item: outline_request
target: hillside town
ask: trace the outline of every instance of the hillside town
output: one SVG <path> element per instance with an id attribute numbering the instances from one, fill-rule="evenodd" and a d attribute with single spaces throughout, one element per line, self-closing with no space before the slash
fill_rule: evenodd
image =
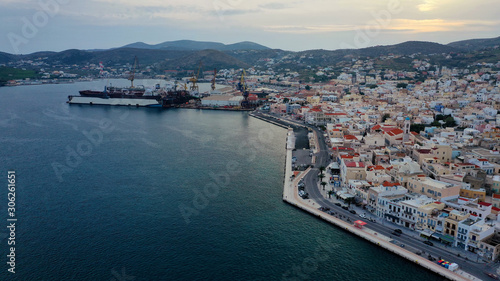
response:
<path id="1" fill-rule="evenodd" d="M 403 57 L 412 59 L 407 70 L 380 69 L 381 62 L 402 56 L 381 56 L 375 59 L 352 59 L 349 63 L 343 62 L 331 67 L 308 67 L 300 73 L 289 69 L 274 70 L 276 62 L 271 58 L 262 60 L 268 69 L 223 69 L 215 71 L 202 71 L 203 79 L 196 77 L 200 81 L 214 81 L 223 86 L 199 96 L 198 106 L 214 108 L 239 108 L 244 98 L 235 85 L 243 82 L 249 90 L 248 103 L 280 118 L 292 120 L 321 128 L 326 140 L 332 162 L 328 167 L 331 172 L 330 188 L 339 198 L 350 198 L 378 217 L 405 228 L 418 231 L 421 236 L 474 253 L 486 261 L 495 261 L 500 255 L 500 97 L 500 63 L 482 63 L 461 68 L 432 65 L 428 59 L 419 59 L 416 55 Z M 78 78 L 71 71 L 76 65 L 49 71 L 50 66 L 41 59 L 36 61 L 24 61 L 16 67 L 32 64 L 43 65 L 43 77 Z M 98 72 L 104 77 L 126 77 L 129 64 L 109 68 L 98 64 L 84 66 Z M 178 79 L 188 84 L 192 76 L 177 77 L 181 71 L 171 70 L 153 77 L 157 79 Z M 136 75 L 147 77 L 154 67 L 148 66 Z M 12 86 L 24 81 L 8 81 Z M 196 70 L 184 72 L 193 75 Z"/>
<path id="2" fill-rule="evenodd" d="M 396 78 L 414 74 L 385 71 L 390 79 L 384 80 L 379 76 L 371 78 L 343 73 L 327 83 L 313 84 L 299 91 L 282 91 L 270 95 L 263 109 L 279 119 L 297 121 L 320 128 L 326 140 L 331 160 L 327 168 L 331 176 L 328 185 L 332 193 L 344 200 L 352 199 L 357 205 L 381 219 L 415 232 L 425 239 L 464 250 L 477 255 L 477 259 L 487 262 L 496 261 L 500 253 L 500 116 L 499 73 L 485 67 L 468 74 L 465 70 L 440 68 L 423 81 L 415 82 Z M 415 67 L 422 67 L 422 62 L 415 62 Z"/>

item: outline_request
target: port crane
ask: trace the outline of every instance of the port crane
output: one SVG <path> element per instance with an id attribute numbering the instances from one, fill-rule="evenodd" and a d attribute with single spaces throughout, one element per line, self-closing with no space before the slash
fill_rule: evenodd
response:
<path id="1" fill-rule="evenodd" d="M 133 69 L 132 72 L 128 78 L 131 82 L 131 88 L 134 88 L 133 82 L 135 78 L 135 72 L 138 65 L 138 60 L 137 56 L 135 56 L 134 61 Z"/>
<path id="2" fill-rule="evenodd" d="M 197 83 L 199 77 L 200 71 L 202 67 L 202 63 L 200 61 L 199 65 L 198 70 L 196 75 L 195 76 L 193 72 L 193 78 L 192 76 L 189 80 L 191 83 L 190 90 L 194 92 L 197 92 L 199 89 L 199 87 Z"/>
<path id="3" fill-rule="evenodd" d="M 238 91 L 239 89 L 242 93 L 244 98 L 241 104 L 242 107 L 244 108 L 248 108 L 249 106 L 249 100 L 248 102 L 249 93 L 248 88 L 246 84 L 245 79 L 246 73 L 244 68 L 241 76 L 240 81 L 238 84 Z"/>

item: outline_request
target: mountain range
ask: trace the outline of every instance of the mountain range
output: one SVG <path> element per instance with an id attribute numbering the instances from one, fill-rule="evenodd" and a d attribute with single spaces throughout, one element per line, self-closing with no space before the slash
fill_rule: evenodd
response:
<path id="1" fill-rule="evenodd" d="M 296 52 L 274 49 L 255 43 L 246 41 L 233 44 L 225 44 L 214 42 L 206 42 L 187 40 L 169 41 L 154 45 L 138 42 L 117 48 L 102 50 L 67 50 L 60 52 L 41 52 L 25 55 L 16 55 L 0 52 L 0 64 L 6 64 L 22 60 L 34 60 L 42 58 L 54 65 L 82 65 L 101 62 L 107 66 L 129 64 L 133 63 L 134 57 L 137 56 L 141 65 L 155 65 L 156 70 L 160 71 L 170 69 L 196 69 L 201 60 L 204 69 L 239 68 L 246 68 L 252 66 L 259 66 L 266 67 L 266 63 L 271 59 L 278 65 L 284 68 L 299 68 L 307 66 L 325 66 L 334 65 L 343 61 L 348 61 L 358 57 L 369 57 L 374 58 L 385 55 L 403 55 L 418 54 L 422 55 L 443 54 L 468 54 L 459 56 L 461 60 L 467 57 L 467 61 L 452 62 L 457 65 L 473 63 L 475 58 L 474 52 L 481 52 L 480 59 L 489 60 L 496 63 L 500 57 L 498 46 L 500 45 L 500 37 L 488 39 L 476 39 L 453 42 L 446 45 L 432 42 L 410 41 L 393 45 L 379 46 L 357 49 L 327 50 L 311 50 Z M 483 53 L 485 49 L 489 50 L 487 54 Z"/>
<path id="2" fill-rule="evenodd" d="M 176 41 L 169 41 L 158 44 L 152 45 L 141 42 L 134 43 L 123 46 L 122 48 L 135 48 L 144 49 L 167 50 L 191 50 L 189 51 L 198 50 L 204 50 L 209 49 L 221 51 L 249 50 L 265 50 L 270 48 L 264 46 L 259 44 L 247 41 L 227 45 L 222 43 L 212 42 L 207 42 L 188 40 L 180 40 Z"/>

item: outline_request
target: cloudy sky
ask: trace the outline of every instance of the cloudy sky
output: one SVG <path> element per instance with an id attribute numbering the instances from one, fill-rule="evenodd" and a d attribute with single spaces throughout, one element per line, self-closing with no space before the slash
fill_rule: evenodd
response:
<path id="1" fill-rule="evenodd" d="M 0 42 L 0 51 L 11 53 L 29 53 L 42 50 L 59 51 L 67 49 L 93 49 L 117 47 L 139 41 L 154 44 L 166 41 L 186 39 L 204 41 L 214 41 L 228 44 L 243 41 L 252 41 L 269 47 L 290 50 L 357 48 L 398 43 L 410 40 L 430 41 L 444 43 L 473 38 L 488 38 L 500 36 L 500 0 L 341 0 L 254 0 L 250 1 L 236 0 L 69 0 L 0 0 L 0 32 L 3 38 Z"/>

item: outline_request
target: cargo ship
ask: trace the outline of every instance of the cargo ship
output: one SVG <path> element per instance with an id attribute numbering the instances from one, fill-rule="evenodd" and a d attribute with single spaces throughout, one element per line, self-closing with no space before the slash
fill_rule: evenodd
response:
<path id="1" fill-rule="evenodd" d="M 86 97 L 103 97 L 120 98 L 141 97 L 145 94 L 146 90 L 143 86 L 139 87 L 131 87 L 125 88 L 117 87 L 109 86 L 111 87 L 105 86 L 104 91 L 86 90 L 79 91 L 80 95 Z"/>
<path id="2" fill-rule="evenodd" d="M 153 91 L 146 91 L 145 87 L 139 88 L 129 88 L 105 87 L 104 91 L 88 90 L 79 91 L 80 96 L 68 96 L 67 104 L 99 105 L 118 106 L 151 107 L 155 107 L 168 108 L 177 106 L 188 102 L 193 98 L 188 90 L 169 89 L 161 88 L 158 83 Z"/>

